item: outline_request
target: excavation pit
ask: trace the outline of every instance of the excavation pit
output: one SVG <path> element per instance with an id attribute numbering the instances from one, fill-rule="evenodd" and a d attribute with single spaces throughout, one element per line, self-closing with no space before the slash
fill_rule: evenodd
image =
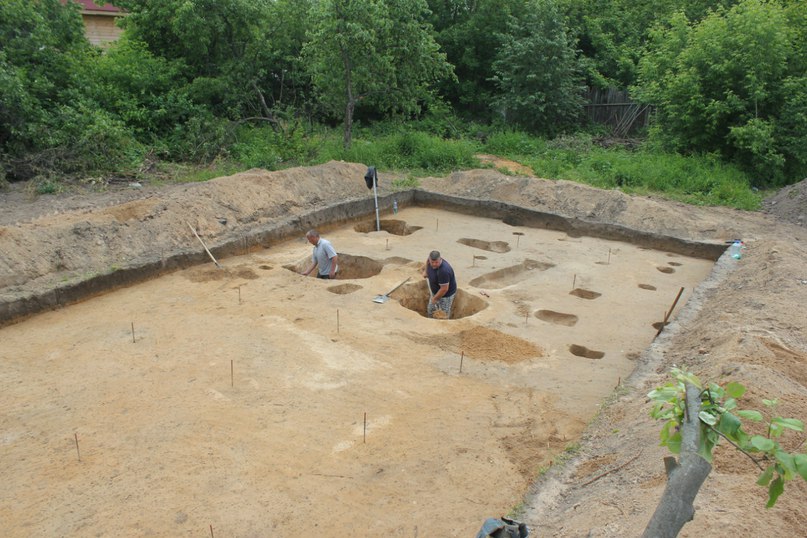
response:
<path id="1" fill-rule="evenodd" d="M 375 221 L 369 221 L 358 224 L 354 227 L 355 232 L 366 233 L 380 231 L 384 231 L 392 235 L 403 236 L 407 236 L 421 229 L 423 226 L 409 226 L 405 221 L 392 219 L 381 219 L 378 223 Z"/>
<path id="2" fill-rule="evenodd" d="M 477 239 L 465 238 L 457 239 L 457 242 L 471 247 L 496 253 L 505 253 L 510 251 L 510 245 L 505 241 L 489 241 Z"/>
<path id="3" fill-rule="evenodd" d="M 579 321 L 579 317 L 575 315 L 552 311 L 553 310 L 538 310 L 535 315 L 539 319 L 554 324 L 572 327 Z"/>
<path id="4" fill-rule="evenodd" d="M 391 297 L 399 302 L 401 306 L 417 313 L 422 316 L 427 317 L 427 308 L 430 298 L 430 294 L 425 282 L 415 284 L 411 284 L 404 286 L 392 294 Z M 472 316 L 483 310 L 487 307 L 487 302 L 461 289 L 457 289 L 454 301 L 452 305 L 451 319 L 455 320 Z M 437 315 L 435 319 L 440 319 L 444 316 Z"/>
<path id="5" fill-rule="evenodd" d="M 487 273 L 470 281 L 471 285 L 478 288 L 486 288 L 499 289 L 507 287 L 529 279 L 531 271 L 544 271 L 552 267 L 555 264 L 544 262 L 540 262 L 535 260 L 527 259 L 515 265 Z"/>
<path id="6" fill-rule="evenodd" d="M 584 299 L 589 300 L 594 300 L 602 296 L 601 293 L 585 289 L 577 288 L 573 290 L 568 294 Z"/>
<path id="7" fill-rule="evenodd" d="M 371 258 L 364 256 L 357 256 L 349 254 L 338 253 L 338 273 L 335 277 L 341 280 L 350 279 L 366 279 L 377 275 L 382 271 L 384 264 Z M 308 269 L 314 261 L 310 256 L 291 264 L 284 265 L 284 268 L 295 273 L 299 273 Z"/>
<path id="8" fill-rule="evenodd" d="M 203 234 L 222 267 L 215 266 L 193 236 L 187 241 L 192 254 L 165 255 L 151 270 L 162 277 L 139 282 L 128 272 L 63 287 L 39 305 L 74 303 L 0 328 L 4 368 L 0 393 L 4 495 L 26 509 L 11 510 L 3 520 L 9 535 L 126 535 L 146 528 L 154 535 L 201 534 L 211 525 L 222 536 L 291 536 L 299 532 L 299 522 L 336 534 L 407 535 L 474 536 L 484 518 L 518 504 L 540 468 L 548 465 L 579 437 L 606 398 L 656 336 L 651 323 L 668 308 L 680 286 L 686 289 L 671 318 L 686 308 L 692 291 L 712 270 L 711 250 L 660 237 L 621 236 L 619 229 L 590 236 L 553 217 L 510 208 L 514 218 L 501 215 L 502 205 L 481 206 L 475 201 L 443 198 L 429 201 L 453 212 L 411 202 L 398 213 L 410 232 L 389 241 L 375 233 L 357 234 L 355 219 L 368 219 L 369 212 L 340 208 L 257 233 L 245 252 L 243 237 L 219 246 Z M 419 270 L 434 248 L 456 269 L 459 290 L 450 322 L 425 318 L 428 292 Z M 299 238 L 315 225 L 339 252 L 340 270 L 335 283 L 298 275 L 310 265 L 311 246 Z M 517 224 L 520 244 L 471 267 L 478 246 L 457 241 L 469 237 L 510 244 Z M 660 273 L 667 253 L 663 246 L 678 254 L 675 275 Z M 606 266 L 595 263 L 610 247 L 615 252 Z M 489 477 L 494 475 L 508 488 L 490 488 Z M 372 301 L 401 284 L 382 305 Z M 588 290 L 599 290 L 597 300 L 580 300 Z M 327 215 L 346 215 L 350 218 L 327 220 Z"/>

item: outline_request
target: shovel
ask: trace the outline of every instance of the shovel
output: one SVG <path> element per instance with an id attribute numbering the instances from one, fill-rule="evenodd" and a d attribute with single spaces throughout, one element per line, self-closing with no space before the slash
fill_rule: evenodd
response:
<path id="1" fill-rule="evenodd" d="M 383 295 L 377 295 L 372 301 L 376 303 L 382 304 L 388 301 L 391 294 L 412 278 L 408 276 L 408 278 L 396 286 L 391 290 L 387 293 Z"/>

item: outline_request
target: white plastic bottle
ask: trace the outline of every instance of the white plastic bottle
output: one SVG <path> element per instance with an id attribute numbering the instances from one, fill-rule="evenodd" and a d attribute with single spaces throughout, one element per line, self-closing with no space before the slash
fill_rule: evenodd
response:
<path id="1" fill-rule="evenodd" d="M 397 199 L 394 199 L 393 202 L 393 213 L 397 215 L 398 209 Z"/>
<path id="2" fill-rule="evenodd" d="M 742 255 L 742 251 L 743 245 L 742 241 L 737 240 L 732 243 L 730 250 L 730 254 L 732 258 L 737 259 L 741 259 Z"/>

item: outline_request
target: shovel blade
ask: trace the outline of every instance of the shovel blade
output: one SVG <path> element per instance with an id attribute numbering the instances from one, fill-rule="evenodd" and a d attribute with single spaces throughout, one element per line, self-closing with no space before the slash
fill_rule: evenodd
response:
<path id="1" fill-rule="evenodd" d="M 377 303 L 382 304 L 388 301 L 389 297 L 386 295 L 377 295 L 373 300 L 373 302 Z"/>

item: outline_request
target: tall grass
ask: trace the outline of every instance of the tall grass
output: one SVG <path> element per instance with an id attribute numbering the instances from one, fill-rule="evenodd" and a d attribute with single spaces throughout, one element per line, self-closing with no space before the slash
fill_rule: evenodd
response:
<path id="1" fill-rule="evenodd" d="M 477 150 L 477 144 L 467 140 L 446 139 L 422 132 L 401 131 L 375 136 L 365 131 L 358 137 L 354 138 L 350 149 L 343 149 L 341 138 L 335 139 L 323 140 L 319 150 L 320 161 L 333 159 L 362 163 L 392 170 L 407 171 L 415 175 L 426 175 L 434 173 L 445 174 L 454 170 L 471 168 L 478 165 L 478 161 L 474 156 Z"/>
<path id="2" fill-rule="evenodd" d="M 752 188 L 749 176 L 734 165 L 727 164 L 712 156 L 685 156 L 648 150 L 630 150 L 622 148 L 601 148 L 584 136 L 549 142 L 542 151 L 523 156 L 511 155 L 516 161 L 520 156 L 523 163 L 531 167 L 536 174 L 542 177 L 571 180 L 605 189 L 619 189 L 624 192 L 638 194 L 654 194 L 695 205 L 726 206 L 749 210 L 759 209 L 762 197 L 760 193 Z"/>
<path id="3" fill-rule="evenodd" d="M 538 177 L 570 180 L 605 189 L 617 189 L 628 193 L 657 195 L 695 205 L 719 205 L 748 210 L 758 210 L 762 197 L 761 193 L 751 188 L 750 178 L 738 168 L 711 156 L 683 156 L 650 149 L 603 148 L 587 133 L 547 140 L 516 131 L 470 128 L 461 134 L 453 127 L 449 138 L 433 133 L 440 130 L 430 125 L 429 132 L 413 130 L 413 125 L 389 122 L 355 130 L 351 148 L 344 149 L 341 129 L 292 129 L 280 134 L 267 128 L 249 128 L 238 134 L 238 142 L 232 145 L 222 167 L 229 170 L 234 162 L 245 168 L 260 167 L 272 170 L 294 166 L 305 166 L 336 160 L 361 163 L 387 170 L 407 173 L 410 178 L 431 175 L 444 175 L 453 171 L 478 167 L 477 153 L 489 153 L 530 166 Z"/>

